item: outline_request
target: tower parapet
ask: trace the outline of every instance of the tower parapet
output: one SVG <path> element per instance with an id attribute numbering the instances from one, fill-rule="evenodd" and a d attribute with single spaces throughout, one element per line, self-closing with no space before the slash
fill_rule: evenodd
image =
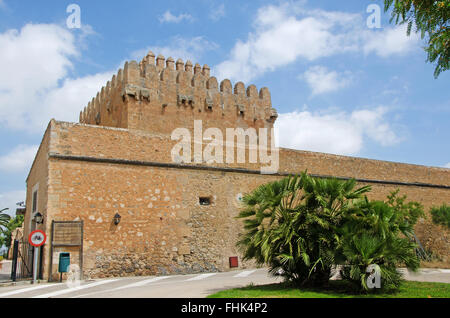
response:
<path id="1" fill-rule="evenodd" d="M 251 85 L 246 88 L 244 82 L 238 82 L 233 86 L 230 80 L 225 79 L 219 83 L 216 77 L 211 76 L 209 65 L 194 64 L 190 61 L 175 60 L 171 57 L 166 59 L 161 55 L 156 56 L 150 51 L 139 64 L 135 61 L 126 62 L 124 66 L 84 109 L 80 114 L 80 123 L 133 129 L 149 131 L 156 133 L 169 134 L 176 128 L 192 128 L 194 120 L 203 120 L 205 128 L 214 127 L 223 129 L 240 127 L 271 128 L 278 116 L 276 110 L 272 108 L 269 88 L 263 88 L 258 92 L 256 86 Z"/>

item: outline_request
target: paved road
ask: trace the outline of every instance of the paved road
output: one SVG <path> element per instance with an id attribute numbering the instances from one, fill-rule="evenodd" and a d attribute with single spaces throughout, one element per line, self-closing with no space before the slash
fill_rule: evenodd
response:
<path id="1" fill-rule="evenodd" d="M 167 276 L 157 277 L 138 277 L 126 278 L 106 279 L 82 283 L 80 287 L 70 288 L 64 283 L 60 283 L 18 286 L 0 288 L 0 298 L 112 298 L 201 298 L 220 290 L 246 286 L 252 283 L 256 285 L 261 284 L 268 284 L 281 281 L 280 280 L 269 276 L 266 269 L 260 269 L 256 270 L 234 271 L 233 272 L 200 274 Z"/>
<path id="2" fill-rule="evenodd" d="M 201 298 L 221 290 L 246 286 L 250 284 L 259 285 L 280 282 L 279 278 L 269 277 L 266 269 L 237 271 L 222 273 L 201 274 L 158 277 L 142 277 L 107 279 L 87 282 L 83 282 L 79 287 L 69 288 L 65 283 L 61 283 L 16 286 L 0 288 L 0 298 Z M 417 275 L 406 274 L 407 279 L 419 281 L 433 281 L 450 283 L 450 270 L 426 270 Z"/>
<path id="3" fill-rule="evenodd" d="M 410 273 L 405 269 L 400 269 L 400 271 L 404 274 L 404 278 L 407 280 L 413 281 L 428 282 L 437 282 L 450 283 L 450 269 L 422 269 L 417 273 Z"/>

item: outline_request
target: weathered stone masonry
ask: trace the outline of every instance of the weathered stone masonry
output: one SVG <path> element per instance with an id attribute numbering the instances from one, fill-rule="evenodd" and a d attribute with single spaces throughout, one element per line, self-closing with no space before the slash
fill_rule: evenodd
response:
<path id="1" fill-rule="evenodd" d="M 84 220 L 84 273 L 92 277 L 186 273 L 229 270 L 229 257 L 240 255 L 235 245 L 242 228 L 241 221 L 234 218 L 239 212 L 239 197 L 263 183 L 306 170 L 312 174 L 356 179 L 373 187 L 371 198 L 384 199 L 389 192 L 398 188 L 411 199 L 422 202 L 428 210 L 430 206 L 450 202 L 450 169 L 427 167 L 285 149 L 280 149 L 280 169 L 277 175 L 260 175 L 258 164 L 206 164 L 179 165 L 172 162 L 170 151 L 176 142 L 169 138 L 175 128 L 185 127 L 193 130 L 193 120 L 203 120 L 204 127 L 231 128 L 240 127 L 271 128 L 277 117 L 276 111 L 272 108 L 269 89 L 264 88 L 259 91 L 252 85 L 245 89 L 244 83 L 237 83 L 233 88 L 229 80 L 222 81 L 220 86 L 214 77 L 210 77 L 208 66 L 201 66 L 165 58 L 150 53 L 141 63 L 129 62 L 101 91 L 80 114 L 80 124 L 50 121 L 27 181 L 27 207 L 31 206 L 32 191 L 38 184 L 38 206 L 46 221 L 40 228 L 49 232 L 52 220 Z M 428 218 L 416 226 L 419 237 L 426 247 L 440 254 L 446 262 L 450 253 L 449 232 L 431 224 Z M 47 243 L 44 253 L 44 277 L 49 278 L 50 248 Z M 27 209 L 24 233 L 29 233 L 31 214 Z M 200 196 L 211 199 L 211 206 L 202 206 L 199 202 Z M 118 212 L 123 218 L 118 226 L 113 225 L 113 217 Z M 63 250 L 55 250 L 53 259 L 57 261 L 57 253 Z M 241 267 L 253 265 L 240 262 Z"/>

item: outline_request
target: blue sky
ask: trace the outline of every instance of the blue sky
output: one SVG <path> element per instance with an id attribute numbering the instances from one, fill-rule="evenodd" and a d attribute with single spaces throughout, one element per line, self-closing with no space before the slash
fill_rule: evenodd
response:
<path id="1" fill-rule="evenodd" d="M 15 208 L 14 203 L 25 199 L 25 179 L 49 119 L 77 121 L 79 112 L 126 60 L 142 58 L 150 48 L 155 53 L 209 65 L 219 81 L 226 78 L 271 89 L 273 105 L 280 115 L 277 125 L 281 144 L 285 147 L 441 167 L 450 166 L 450 88 L 450 72 L 443 73 L 438 80 L 433 77 L 434 66 L 426 63 L 426 55 L 422 48 L 425 43 L 416 35 L 407 38 L 404 27 L 389 25 L 389 15 L 381 13 L 381 28 L 369 28 L 366 21 L 370 14 L 366 10 L 370 4 L 382 5 L 382 1 L 347 0 L 343 1 L 194 1 L 29 1 L 0 0 L 0 176 L 0 207 Z M 81 9 L 81 29 L 67 29 L 67 6 L 75 2 Z"/>

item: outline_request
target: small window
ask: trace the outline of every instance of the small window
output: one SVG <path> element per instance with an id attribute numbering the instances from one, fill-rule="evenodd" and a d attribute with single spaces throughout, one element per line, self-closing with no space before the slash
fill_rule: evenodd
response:
<path id="1" fill-rule="evenodd" d="M 37 210 L 37 191 L 35 191 L 33 192 L 32 203 L 32 211 L 34 214 Z"/>
<path id="2" fill-rule="evenodd" d="M 211 198 L 207 197 L 200 197 L 199 200 L 200 205 L 203 206 L 207 206 L 211 205 Z"/>

